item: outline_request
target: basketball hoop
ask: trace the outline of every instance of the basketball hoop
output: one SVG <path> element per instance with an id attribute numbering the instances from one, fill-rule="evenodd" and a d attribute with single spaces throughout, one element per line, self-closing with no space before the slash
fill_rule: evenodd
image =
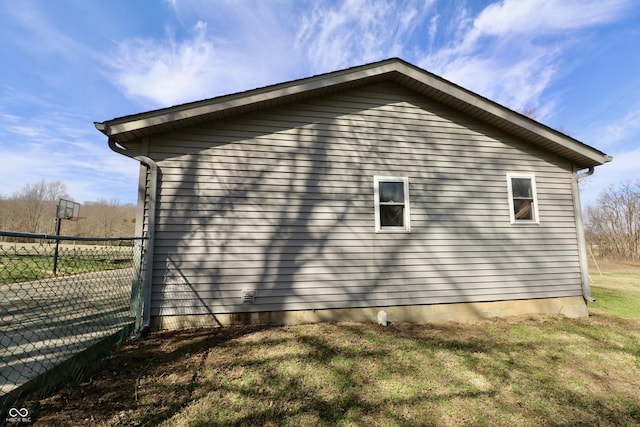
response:
<path id="1" fill-rule="evenodd" d="M 75 202 L 63 199 L 60 199 L 57 207 L 56 218 L 58 219 L 75 220 L 79 219 L 78 213 L 79 215 L 80 204 Z"/>
<path id="2" fill-rule="evenodd" d="M 78 216 L 79 212 L 80 204 L 75 202 L 63 199 L 60 199 L 56 210 L 56 236 L 60 235 L 62 220 L 67 220 L 76 221 L 83 218 Z M 54 257 L 53 262 L 53 275 L 57 276 L 57 266 L 59 246 L 59 238 L 56 238 Z"/>

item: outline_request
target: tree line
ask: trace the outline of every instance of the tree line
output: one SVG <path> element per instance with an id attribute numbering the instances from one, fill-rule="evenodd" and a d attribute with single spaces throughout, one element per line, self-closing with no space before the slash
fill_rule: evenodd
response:
<path id="1" fill-rule="evenodd" d="M 601 193 L 594 205 L 587 206 L 585 213 L 585 236 L 587 241 L 591 246 L 596 254 L 603 258 L 614 260 L 620 260 L 636 262 L 640 261 L 640 181 L 634 183 L 626 182 L 616 186 L 611 186 Z"/>
<path id="2" fill-rule="evenodd" d="M 36 183 L 26 185 L 20 190 L 9 196 L 0 195 L 0 230 L 15 232 L 20 232 L 44 234 L 55 234 L 57 205 L 60 199 L 71 200 L 65 184 L 59 181 L 49 182 L 43 180 Z M 129 237 L 134 235 L 135 229 L 135 206 L 131 204 L 121 204 L 116 200 L 101 199 L 94 202 L 86 202 L 81 205 L 79 214 L 81 219 L 76 221 L 62 220 L 60 235 L 91 237 Z"/>

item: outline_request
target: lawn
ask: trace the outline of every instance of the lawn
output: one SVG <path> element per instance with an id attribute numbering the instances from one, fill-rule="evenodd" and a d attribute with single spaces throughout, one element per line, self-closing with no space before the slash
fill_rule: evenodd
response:
<path id="1" fill-rule="evenodd" d="M 640 266 L 618 263 L 604 262 L 596 263 L 592 261 L 592 265 L 590 265 L 590 274 L 592 290 L 592 295 L 597 301 L 589 307 L 591 312 L 600 313 L 608 313 L 623 317 L 640 320 Z"/>
<path id="2" fill-rule="evenodd" d="M 54 256 L 54 245 L 11 245 L 3 242 L 0 246 L 0 284 L 7 284 L 37 280 L 53 276 Z M 132 265 L 132 249 L 128 247 L 80 245 L 73 245 L 63 244 L 59 248 L 56 270 L 56 275 L 67 275 L 124 268 Z"/>
<path id="3" fill-rule="evenodd" d="M 601 276 L 592 269 L 593 292 L 599 302 L 590 306 L 592 315 L 585 319 L 531 316 L 516 318 L 487 320 L 472 324 L 455 323 L 419 325 L 393 323 L 387 328 L 373 324 L 333 323 L 295 326 L 226 328 L 154 333 L 147 340 L 126 343 L 114 356 L 100 362 L 91 378 L 80 384 L 69 385 L 50 398 L 27 403 L 37 425 L 126 425 L 205 426 L 216 425 L 329 426 L 340 425 L 393 426 L 436 425 L 441 426 L 640 425 L 640 321 L 630 302 L 640 294 L 640 268 L 607 263 Z"/>

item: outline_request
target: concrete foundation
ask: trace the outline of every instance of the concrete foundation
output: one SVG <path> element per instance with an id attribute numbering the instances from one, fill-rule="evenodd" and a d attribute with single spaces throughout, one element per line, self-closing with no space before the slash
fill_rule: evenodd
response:
<path id="1" fill-rule="evenodd" d="M 297 324 L 336 321 L 369 322 L 377 322 L 377 313 L 381 310 L 385 310 L 389 322 L 433 323 L 452 322 L 472 322 L 482 319 L 533 314 L 559 314 L 572 318 L 588 316 L 587 304 L 582 297 L 563 297 L 557 298 L 466 303 L 404 306 L 288 311 L 196 315 L 162 316 L 152 317 L 152 329 L 183 329 L 197 327 L 210 327 L 240 325 L 274 325 Z"/>

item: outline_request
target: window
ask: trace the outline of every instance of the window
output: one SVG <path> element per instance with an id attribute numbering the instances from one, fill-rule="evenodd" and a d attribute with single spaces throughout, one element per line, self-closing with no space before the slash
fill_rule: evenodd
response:
<path id="1" fill-rule="evenodd" d="M 538 223 L 538 211 L 535 178 L 534 174 L 525 174 L 507 173 L 507 179 L 510 214 L 510 219 L 512 224 Z"/>
<path id="2" fill-rule="evenodd" d="M 410 227 L 409 183 L 407 177 L 382 177 L 374 176 L 375 224 L 376 232 L 401 232 L 410 233 Z"/>

